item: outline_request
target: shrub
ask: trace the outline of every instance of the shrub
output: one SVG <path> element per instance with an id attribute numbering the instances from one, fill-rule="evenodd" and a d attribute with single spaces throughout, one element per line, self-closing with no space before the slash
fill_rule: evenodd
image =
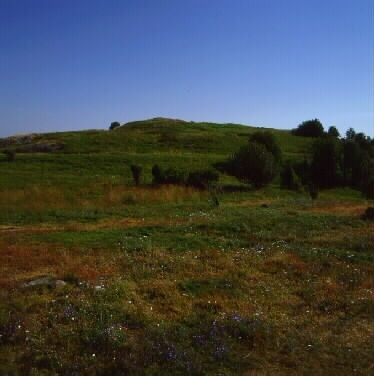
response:
<path id="1" fill-rule="evenodd" d="M 365 212 L 362 216 L 363 219 L 368 220 L 374 221 L 374 207 L 368 207 L 365 211 Z"/>
<path id="2" fill-rule="evenodd" d="M 311 166 L 311 174 L 312 182 L 322 188 L 330 188 L 339 184 L 340 176 L 339 162 L 340 160 L 341 150 L 339 140 L 331 137 L 324 137 L 315 141 L 313 148 L 313 156 Z"/>
<path id="3" fill-rule="evenodd" d="M 159 166 L 155 164 L 152 168 L 153 182 L 155 184 L 174 184 L 176 185 L 181 184 L 185 184 L 186 181 L 185 174 L 172 168 L 163 169 Z"/>
<path id="4" fill-rule="evenodd" d="M 218 181 L 219 177 L 218 173 L 212 170 L 207 169 L 209 170 L 203 170 L 190 172 L 187 179 L 187 185 L 188 185 L 201 189 L 206 189 L 210 187 L 210 186 Z"/>
<path id="5" fill-rule="evenodd" d="M 162 171 L 160 167 L 157 164 L 153 166 L 152 169 L 153 183 L 156 184 L 161 184 L 162 176 Z"/>
<path id="6" fill-rule="evenodd" d="M 275 160 L 276 161 L 280 163 L 282 157 L 282 153 L 277 141 L 275 137 L 271 132 L 267 131 L 259 131 L 254 133 L 249 137 L 249 141 L 251 142 L 255 142 L 264 146 L 267 150 L 269 152 L 274 156 Z"/>
<path id="7" fill-rule="evenodd" d="M 317 186 L 313 184 L 312 183 L 309 187 L 309 193 L 311 198 L 313 202 L 318 198 L 319 190 Z"/>
<path id="8" fill-rule="evenodd" d="M 142 171 L 142 167 L 137 165 L 132 165 L 130 166 L 133 178 L 136 186 L 138 186 L 140 184 L 140 180 Z"/>
<path id="9" fill-rule="evenodd" d="M 297 162 L 293 161 L 292 166 L 293 169 L 303 185 L 307 185 L 310 184 L 311 180 L 311 167 L 309 162 L 304 158 L 305 159 L 301 162 Z"/>
<path id="10" fill-rule="evenodd" d="M 315 120 L 308 120 L 301 123 L 298 127 L 298 128 L 292 130 L 292 134 L 297 136 L 312 137 L 319 137 L 323 136 L 324 132 L 324 129 L 322 123 L 317 119 L 313 119 Z"/>
<path id="11" fill-rule="evenodd" d="M 16 156 L 16 152 L 13 150 L 8 150 L 8 149 L 3 152 L 6 156 L 8 162 L 10 162 L 14 161 Z"/>
<path id="12" fill-rule="evenodd" d="M 119 127 L 120 125 L 121 124 L 117 121 L 113 122 L 112 122 L 109 128 L 109 130 L 114 130 L 114 129 Z"/>
<path id="13" fill-rule="evenodd" d="M 327 133 L 328 135 L 335 138 L 339 138 L 340 137 L 340 133 L 339 132 L 335 126 L 330 126 Z"/>
<path id="14" fill-rule="evenodd" d="M 298 191 L 301 189 L 301 182 L 299 178 L 296 174 L 290 162 L 288 162 L 283 168 L 281 172 L 280 179 L 280 184 L 281 188 Z"/>
<path id="15" fill-rule="evenodd" d="M 242 147 L 239 151 L 235 153 L 225 166 L 226 172 L 244 182 L 253 184 L 254 188 L 259 188 L 269 184 L 274 177 L 276 172 L 276 164 L 272 153 L 268 152 L 265 146 L 256 142 L 251 142 L 246 146 Z"/>

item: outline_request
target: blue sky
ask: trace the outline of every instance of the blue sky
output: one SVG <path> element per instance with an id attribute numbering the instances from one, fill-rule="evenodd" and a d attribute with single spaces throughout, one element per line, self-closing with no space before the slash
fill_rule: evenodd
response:
<path id="1" fill-rule="evenodd" d="M 342 134 L 350 127 L 374 137 L 374 55 L 373 0 L 83 0 L 0 0 L 0 137 L 21 133 L 108 128 L 112 121 L 126 122 L 161 116 L 196 121 L 229 122 L 284 129 L 294 128 L 304 120 L 319 118 L 326 128 L 334 124 Z"/>

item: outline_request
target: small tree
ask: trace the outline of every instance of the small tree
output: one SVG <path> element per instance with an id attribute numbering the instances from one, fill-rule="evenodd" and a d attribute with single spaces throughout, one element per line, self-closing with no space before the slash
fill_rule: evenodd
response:
<path id="1" fill-rule="evenodd" d="M 142 171 L 142 167 L 137 165 L 132 165 L 130 166 L 133 178 L 136 186 L 138 186 L 140 184 L 140 180 Z"/>
<path id="2" fill-rule="evenodd" d="M 338 130 L 335 126 L 330 126 L 327 133 L 328 135 L 335 138 L 339 138 L 340 136 L 340 134 Z"/>
<path id="3" fill-rule="evenodd" d="M 2 152 L 6 155 L 6 157 L 8 162 L 12 162 L 14 161 L 16 156 L 16 152 L 13 150 L 8 150 L 8 149 Z"/>
<path id="4" fill-rule="evenodd" d="M 176 185 L 181 184 L 185 184 L 186 180 L 186 177 L 184 173 L 180 171 L 175 170 L 174 168 L 170 168 L 164 169 L 157 165 L 152 166 L 153 183 L 156 184 L 174 184 Z"/>
<path id="5" fill-rule="evenodd" d="M 120 125 L 121 124 L 117 121 L 113 122 L 110 124 L 109 130 L 114 130 L 114 129 L 119 127 Z"/>
<path id="6" fill-rule="evenodd" d="M 354 140 L 356 135 L 356 134 L 355 130 L 351 127 L 346 131 L 346 140 Z"/>
<path id="7" fill-rule="evenodd" d="M 301 183 L 299 178 L 296 174 L 290 162 L 288 162 L 283 168 L 280 175 L 280 184 L 281 188 L 298 191 L 301 190 Z"/>
<path id="8" fill-rule="evenodd" d="M 322 124 L 318 119 L 314 119 L 312 120 L 308 120 L 303 122 L 299 125 L 297 129 L 292 129 L 292 134 L 297 135 L 295 136 L 314 137 L 319 137 L 323 136 L 324 132 L 324 129 Z"/>
<path id="9" fill-rule="evenodd" d="M 341 146 L 338 140 L 331 137 L 324 137 L 315 141 L 313 148 L 313 155 L 311 167 L 311 177 L 312 182 L 321 188 L 330 188 L 336 186 L 339 182 L 340 174 L 339 165 L 341 154 Z"/>
<path id="10" fill-rule="evenodd" d="M 317 186 L 313 184 L 310 184 L 309 189 L 309 194 L 312 200 L 312 201 L 313 206 L 316 199 L 317 199 L 319 194 L 319 190 Z"/>
<path id="11" fill-rule="evenodd" d="M 297 162 L 294 161 L 292 167 L 295 172 L 297 176 L 300 180 L 302 185 L 306 185 L 310 184 L 311 180 L 311 168 L 310 164 L 306 158 L 305 156 L 304 159 L 301 163 L 301 161 Z"/>
<path id="12" fill-rule="evenodd" d="M 249 140 L 251 142 L 256 142 L 259 144 L 264 145 L 268 152 L 269 152 L 274 156 L 275 160 L 275 161 L 280 163 L 282 158 L 282 152 L 280 147 L 274 135 L 274 134 L 269 131 L 258 131 L 250 135 Z"/>
<path id="13" fill-rule="evenodd" d="M 162 171 L 160 167 L 157 164 L 152 167 L 153 184 L 162 184 Z"/>
<path id="14" fill-rule="evenodd" d="M 362 216 L 363 219 L 367 220 L 374 221 L 374 207 L 368 207 L 365 211 L 363 215 Z"/>
<path id="15" fill-rule="evenodd" d="M 269 184 L 275 175 L 275 164 L 273 155 L 269 152 L 267 150 L 265 146 L 256 142 L 251 142 L 246 146 L 242 147 L 239 151 L 235 153 L 226 165 L 226 171 L 227 173 L 236 177 L 240 180 L 252 184 L 255 188 L 259 188 Z"/>
<path id="16" fill-rule="evenodd" d="M 194 171 L 189 173 L 187 180 L 187 185 L 188 185 L 201 189 L 205 189 L 209 188 L 212 184 L 217 182 L 219 178 L 219 177 L 218 173 L 212 170 L 201 170 L 199 171 Z"/>

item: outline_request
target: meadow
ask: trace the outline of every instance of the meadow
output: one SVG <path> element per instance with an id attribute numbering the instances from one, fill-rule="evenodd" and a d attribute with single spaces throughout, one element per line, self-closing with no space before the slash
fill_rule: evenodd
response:
<path id="1" fill-rule="evenodd" d="M 65 149 L 54 153 L 17 153 L 12 163 L 0 154 L 0 375 L 325 375 L 338 374 L 369 375 L 373 373 L 373 307 L 374 301 L 373 222 L 361 218 L 366 208 L 373 205 L 357 191 L 345 188 L 322 191 L 313 203 L 307 193 L 282 190 L 277 182 L 258 191 L 221 173 L 219 184 L 213 191 L 170 185 L 153 186 L 151 171 L 153 164 L 185 170 L 205 168 L 224 159 L 247 141 L 248 135 L 259 129 L 232 124 L 193 123 L 159 118 L 129 124 L 113 131 L 86 131 L 35 135 L 33 142 L 62 142 Z M 286 158 L 303 160 L 309 156 L 311 140 L 273 129 Z M 142 184 L 135 186 L 131 177 L 130 164 L 143 166 Z M 6 147 L 17 149 L 16 143 Z"/>

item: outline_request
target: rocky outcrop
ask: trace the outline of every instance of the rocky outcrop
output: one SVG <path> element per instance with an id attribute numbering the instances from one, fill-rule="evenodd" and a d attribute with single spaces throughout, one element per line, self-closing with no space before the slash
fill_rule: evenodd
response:
<path id="1" fill-rule="evenodd" d="M 44 142 L 40 140 L 40 135 L 34 134 L 27 134 L 23 135 L 18 135 L 12 136 L 5 138 L 0 139 L 0 147 L 14 146 L 11 149 L 18 153 L 44 153 L 60 151 L 65 148 L 65 143 L 58 141 L 51 140 L 49 141 L 44 141 Z"/>
<path id="2" fill-rule="evenodd" d="M 64 287 L 66 284 L 66 282 L 62 280 L 59 280 L 53 277 L 49 276 L 41 276 L 37 278 L 24 283 L 23 283 L 22 287 L 27 288 L 37 287 L 58 288 Z"/>

